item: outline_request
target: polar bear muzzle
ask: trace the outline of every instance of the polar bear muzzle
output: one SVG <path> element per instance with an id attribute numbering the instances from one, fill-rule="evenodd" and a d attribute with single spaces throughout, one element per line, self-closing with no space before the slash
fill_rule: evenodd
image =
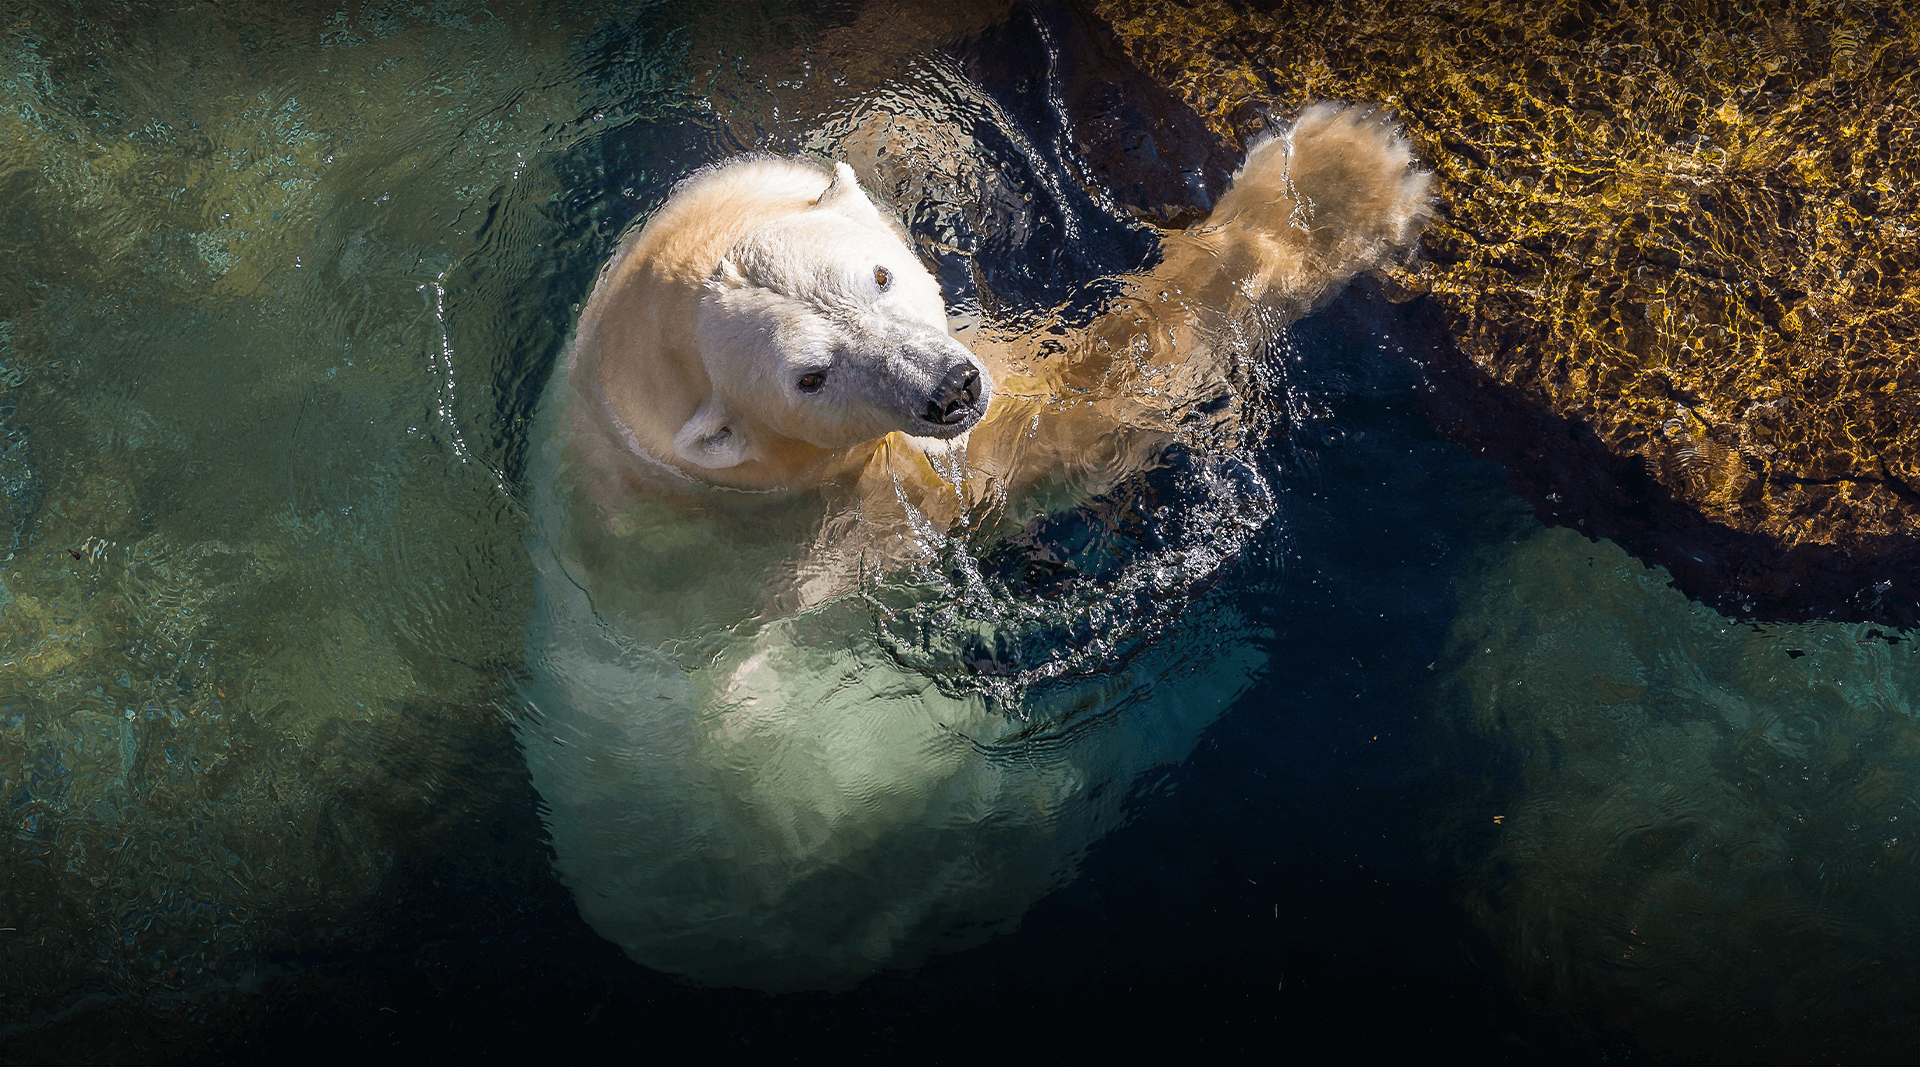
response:
<path id="1" fill-rule="evenodd" d="M 968 431 L 984 417 L 991 401 L 992 381 L 984 365 L 956 339 L 930 329 L 893 330 L 851 331 L 849 342 L 836 347 L 829 367 L 806 365 L 793 384 L 792 405 L 787 412 L 766 412 L 769 421 L 793 435 L 827 445 L 877 439 L 894 430 L 916 437 L 950 439 Z"/>
<path id="2" fill-rule="evenodd" d="M 950 439 L 968 431 L 985 416 L 991 400 L 992 382 L 985 366 L 964 345 L 944 333 L 929 330 L 895 346 L 881 368 L 875 368 L 889 382 L 882 390 L 892 393 L 890 429 L 905 432 L 911 436 Z"/>

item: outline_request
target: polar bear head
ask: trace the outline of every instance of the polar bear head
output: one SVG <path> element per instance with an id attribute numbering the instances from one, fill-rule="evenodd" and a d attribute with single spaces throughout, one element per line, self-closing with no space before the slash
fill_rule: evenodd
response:
<path id="1" fill-rule="evenodd" d="M 862 191 L 850 167 L 840 163 L 829 186 L 810 207 L 758 226 L 736 241 L 717 265 L 700 300 L 695 338 L 714 392 L 674 436 L 675 451 L 686 462 L 709 469 L 735 466 L 759 455 L 755 436 L 769 433 L 826 448 L 848 448 L 897 431 L 920 438 L 954 439 L 970 430 L 987 411 L 993 388 L 986 366 L 948 333 L 945 306 L 937 283 Z"/>

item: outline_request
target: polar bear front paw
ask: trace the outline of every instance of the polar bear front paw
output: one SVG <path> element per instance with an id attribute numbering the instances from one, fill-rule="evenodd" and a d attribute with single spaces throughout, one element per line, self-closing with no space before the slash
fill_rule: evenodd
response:
<path id="1" fill-rule="evenodd" d="M 1396 124 L 1377 110 L 1322 103 L 1307 107 L 1288 128 L 1255 143 L 1206 225 L 1225 262 L 1249 279 L 1248 292 L 1264 291 L 1310 307 L 1359 272 L 1380 268 L 1411 245 L 1432 212 L 1431 172 L 1415 169 L 1412 148 Z"/>
<path id="2" fill-rule="evenodd" d="M 1379 243 L 1394 251 L 1409 246 L 1432 211 L 1431 173 L 1415 169 L 1412 147 L 1396 123 L 1379 110 L 1322 103 L 1307 107 L 1288 130 L 1251 150 L 1241 180 L 1290 183 L 1301 217 L 1291 220 L 1314 231 Z M 1251 176 L 1256 165 L 1268 173 L 1277 166 L 1281 173 Z"/>

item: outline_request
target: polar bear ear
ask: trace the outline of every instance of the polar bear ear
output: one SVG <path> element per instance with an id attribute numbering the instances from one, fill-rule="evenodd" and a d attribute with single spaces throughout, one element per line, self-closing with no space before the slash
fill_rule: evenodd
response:
<path id="1" fill-rule="evenodd" d="M 750 441 L 733 425 L 718 395 L 709 398 L 675 435 L 673 442 L 676 453 L 685 461 L 706 469 L 718 469 L 736 466 L 750 458 Z"/>
<path id="2" fill-rule="evenodd" d="M 853 219 L 884 226 L 885 221 L 861 188 L 852 168 L 844 162 L 835 163 L 835 175 L 831 183 L 815 203 L 816 208 L 835 211 Z"/>

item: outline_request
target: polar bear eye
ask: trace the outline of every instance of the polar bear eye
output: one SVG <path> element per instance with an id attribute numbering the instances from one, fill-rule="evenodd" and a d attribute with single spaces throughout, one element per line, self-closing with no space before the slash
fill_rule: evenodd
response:
<path id="1" fill-rule="evenodd" d="M 880 289 L 884 290 L 890 285 L 892 278 L 892 274 L 883 266 L 876 266 L 874 270 L 874 280 L 876 284 Z"/>
<path id="2" fill-rule="evenodd" d="M 808 372 L 796 381 L 796 386 L 802 393 L 812 393 L 817 392 L 823 387 L 826 376 L 825 370 Z"/>

